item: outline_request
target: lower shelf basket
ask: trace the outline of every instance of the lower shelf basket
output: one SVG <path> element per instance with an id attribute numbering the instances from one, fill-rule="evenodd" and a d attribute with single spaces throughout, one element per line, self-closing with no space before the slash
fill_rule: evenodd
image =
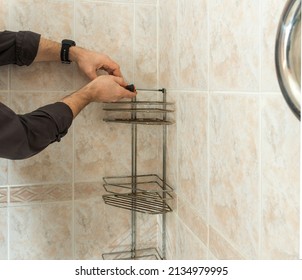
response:
<path id="1" fill-rule="evenodd" d="M 150 214 L 162 214 L 173 211 L 166 201 L 173 199 L 172 195 L 173 189 L 168 185 L 158 176 L 154 174 L 145 175 L 118 177 L 104 177 L 104 188 L 110 194 L 103 195 L 103 199 L 106 204 L 125 209 Z"/>
<path id="2" fill-rule="evenodd" d="M 155 248 L 148 248 L 144 249 L 138 249 L 134 251 L 123 251 L 107 253 L 102 254 L 102 255 L 103 260 L 160 260 L 162 259 L 157 249 Z"/>

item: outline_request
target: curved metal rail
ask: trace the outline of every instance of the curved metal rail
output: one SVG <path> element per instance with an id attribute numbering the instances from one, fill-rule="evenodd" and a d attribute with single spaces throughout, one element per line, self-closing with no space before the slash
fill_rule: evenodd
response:
<path id="1" fill-rule="evenodd" d="M 277 33 L 275 49 L 275 59 L 276 69 L 279 85 L 284 97 L 290 108 L 297 118 L 300 120 L 301 102 L 301 0 L 288 0 L 284 9 L 280 20 Z"/>

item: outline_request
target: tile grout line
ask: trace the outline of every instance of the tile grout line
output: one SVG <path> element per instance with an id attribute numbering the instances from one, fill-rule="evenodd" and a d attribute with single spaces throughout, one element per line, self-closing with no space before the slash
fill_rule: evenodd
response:
<path id="1" fill-rule="evenodd" d="M 207 190 L 207 259 L 209 259 L 210 251 L 210 138 L 210 86 L 210 14 L 209 1 L 207 1 L 207 25 L 208 47 L 208 64 L 207 69 L 208 73 L 207 78 L 208 85 L 207 86 L 208 91 L 207 92 L 207 131 L 207 162 L 208 166 L 207 171 L 207 179 L 208 183 Z"/>
<path id="2" fill-rule="evenodd" d="M 9 181 L 11 170 L 11 163 L 8 159 L 7 164 L 7 211 L 7 260 L 10 260 L 10 188 Z M 11 71 L 12 66 L 10 64 L 8 67 L 8 103 L 10 107 L 12 103 L 11 88 Z M 8 28 L 6 29 L 10 30 L 11 14 L 11 9 L 12 1 L 10 1 L 8 5 Z"/>
<path id="3" fill-rule="evenodd" d="M 72 241 L 72 258 L 74 261 L 75 257 L 75 246 L 76 248 L 75 239 L 75 199 L 74 201 L 75 195 L 75 122 L 72 127 L 72 237 L 71 235 Z M 76 38 L 76 2 L 77 1 L 73 0 L 73 34 L 75 40 Z M 73 87 L 75 90 L 76 78 L 76 69 L 74 66 L 73 71 Z"/>
<path id="4" fill-rule="evenodd" d="M 156 87 L 159 88 L 159 0 L 157 0 L 156 3 Z M 161 217 L 158 217 L 157 220 L 157 232 L 156 239 L 157 237 L 156 244 L 157 242 L 157 247 L 159 247 L 160 234 L 161 228 L 160 230 L 161 221 Z M 160 157 L 159 148 L 157 150 L 158 154 L 157 155 L 157 160 Z"/>
<path id="5" fill-rule="evenodd" d="M 7 188 L 7 210 L 6 208 L 7 212 L 7 220 L 6 218 L 7 222 L 7 260 L 10 260 L 10 236 L 9 232 L 10 224 L 10 214 L 9 216 L 10 212 L 9 209 L 11 208 L 9 207 L 10 201 L 10 189 L 8 185 Z"/>
<path id="6" fill-rule="evenodd" d="M 260 259 L 262 254 L 262 222 L 263 224 L 262 217 L 262 206 L 263 208 L 262 201 L 262 118 L 261 114 L 262 108 L 262 73 L 262 42 L 261 44 L 262 36 L 262 30 L 263 22 L 262 15 L 263 11 L 262 6 L 262 1 L 258 1 L 259 9 L 259 20 L 260 18 L 259 27 L 259 88 L 258 107 L 259 105 L 258 119 L 259 129 L 258 127 L 259 135 L 258 141 L 259 145 L 259 156 L 258 158 L 259 162 L 258 173 L 259 171 L 258 177 L 259 182 L 258 180 L 259 205 L 258 216 L 259 221 L 258 236 L 259 239 L 258 244 L 258 259 Z"/>
<path id="7" fill-rule="evenodd" d="M 180 44 L 179 38 L 179 34 L 180 24 L 179 26 L 180 18 L 180 0 L 177 0 L 176 19 L 176 41 L 177 43 L 176 48 L 176 52 L 177 58 L 180 52 L 179 47 L 179 42 Z M 177 231 L 176 236 L 177 244 L 179 244 L 179 213 L 178 209 L 179 203 L 179 183 L 178 184 L 177 189 L 177 199 L 176 203 L 177 207 L 176 211 L 177 223 Z M 176 159 L 177 183 L 178 181 L 179 182 L 179 157 L 178 141 L 177 143 L 177 148 L 176 146 L 177 152 Z M 176 66 L 176 70 L 177 84 L 175 85 L 176 89 L 180 90 L 179 89 L 179 59 L 178 62 Z M 176 256 L 178 259 L 180 255 L 179 250 L 179 246 L 177 246 L 176 249 Z M 177 104 L 176 108 L 179 108 L 179 95 L 177 95 L 176 100 L 176 104 Z M 176 136 L 177 142 L 179 138 L 179 130 L 180 129 L 176 128 Z M 177 110 L 176 112 L 177 116 L 176 117 L 176 123 L 179 124 L 179 114 Z"/>

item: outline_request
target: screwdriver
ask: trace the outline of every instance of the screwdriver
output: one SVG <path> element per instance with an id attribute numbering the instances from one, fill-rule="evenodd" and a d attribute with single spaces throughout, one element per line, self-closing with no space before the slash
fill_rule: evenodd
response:
<path id="1" fill-rule="evenodd" d="M 164 92 L 164 89 L 136 89 L 134 85 L 132 84 L 130 84 L 125 87 L 125 88 L 130 91 L 132 92 L 139 91 L 157 91 Z"/>

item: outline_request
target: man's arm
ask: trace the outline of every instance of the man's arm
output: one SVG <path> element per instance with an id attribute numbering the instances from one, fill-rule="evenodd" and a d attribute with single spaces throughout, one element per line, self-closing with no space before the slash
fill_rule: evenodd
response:
<path id="1" fill-rule="evenodd" d="M 0 65 L 15 64 L 20 66 L 25 65 L 30 65 L 36 57 L 38 50 L 40 39 L 40 34 L 28 31 L 22 31 L 16 32 L 8 31 L 0 32 Z"/>
<path id="2" fill-rule="evenodd" d="M 108 56 L 89 51 L 78 47 L 70 47 L 70 58 L 78 64 L 80 69 L 85 73 L 93 80 L 81 89 L 65 97 L 59 102 L 42 107 L 30 113 L 23 115 L 18 115 L 0 102 L 0 157 L 11 159 L 23 159 L 34 155 L 41 151 L 50 144 L 61 139 L 67 132 L 73 120 L 83 108 L 92 102 L 114 102 L 124 98 L 133 98 L 136 94 L 125 89 L 126 83 L 122 77 L 118 64 L 111 60 Z M 25 32 L 0 32 L 0 65 L 11 63 L 22 65 L 28 65 L 33 62 L 46 61 L 60 61 L 61 44 L 42 38 L 36 33 L 23 31 Z M 96 77 L 96 69 L 104 69 L 111 75 L 107 75 Z M 10 42 L 4 42 L 6 38 Z M 5 58 L 7 54 L 10 58 Z"/>
<path id="3" fill-rule="evenodd" d="M 121 77 L 117 77 L 110 75 L 106 75 L 104 76 L 100 76 L 95 79 L 79 90 L 68 96 L 62 99 L 62 102 L 68 105 L 73 113 L 74 119 L 82 109 L 92 102 L 115 102 L 123 98 L 131 98 L 135 97 L 136 93 L 125 89 L 127 83 Z"/>
<path id="4" fill-rule="evenodd" d="M 0 102 L 0 158 L 15 159 L 24 159 L 32 156 L 38 153 L 44 149 L 50 144 L 56 141 L 60 141 L 61 138 L 66 135 L 73 119 L 72 111 L 70 109 L 66 104 L 59 102 L 47 105 L 27 114 L 22 115 L 18 115 L 9 108 Z"/>
<path id="5" fill-rule="evenodd" d="M 114 102 L 124 98 L 133 98 L 136 94 L 125 89 L 126 84 L 122 78 L 108 75 L 102 76 L 95 79 L 81 89 L 65 97 L 59 102 L 47 105 L 27 114 L 22 115 L 18 115 L 9 108 L 0 102 L 0 158 L 15 159 L 23 159 L 28 158 L 40 152 L 53 142 L 58 142 L 67 134 L 68 130 L 71 125 L 73 120 L 83 108 L 92 102 Z"/>
<path id="6" fill-rule="evenodd" d="M 41 35 L 33 32 L 27 31 L 11 32 L 13 31 L 4 31 L 0 33 L 0 65 L 15 64 L 22 66 L 25 65 L 29 65 L 34 62 L 60 61 L 61 43 L 57 42 L 41 37 Z M 70 60 L 77 63 L 81 71 L 85 73 L 91 80 L 97 78 L 97 70 L 101 69 L 106 71 L 110 74 L 115 76 L 122 77 L 119 65 L 106 55 L 92 51 L 76 46 L 70 48 Z"/>
<path id="7" fill-rule="evenodd" d="M 69 57 L 71 61 L 77 63 L 81 71 L 87 75 L 91 80 L 95 79 L 97 76 L 97 70 L 101 69 L 106 71 L 110 74 L 115 76 L 122 77 L 119 65 L 106 55 L 92 51 L 76 46 L 71 46 L 69 49 Z M 42 37 L 40 40 L 38 50 L 34 62 L 60 61 L 61 43 L 46 39 Z"/>

